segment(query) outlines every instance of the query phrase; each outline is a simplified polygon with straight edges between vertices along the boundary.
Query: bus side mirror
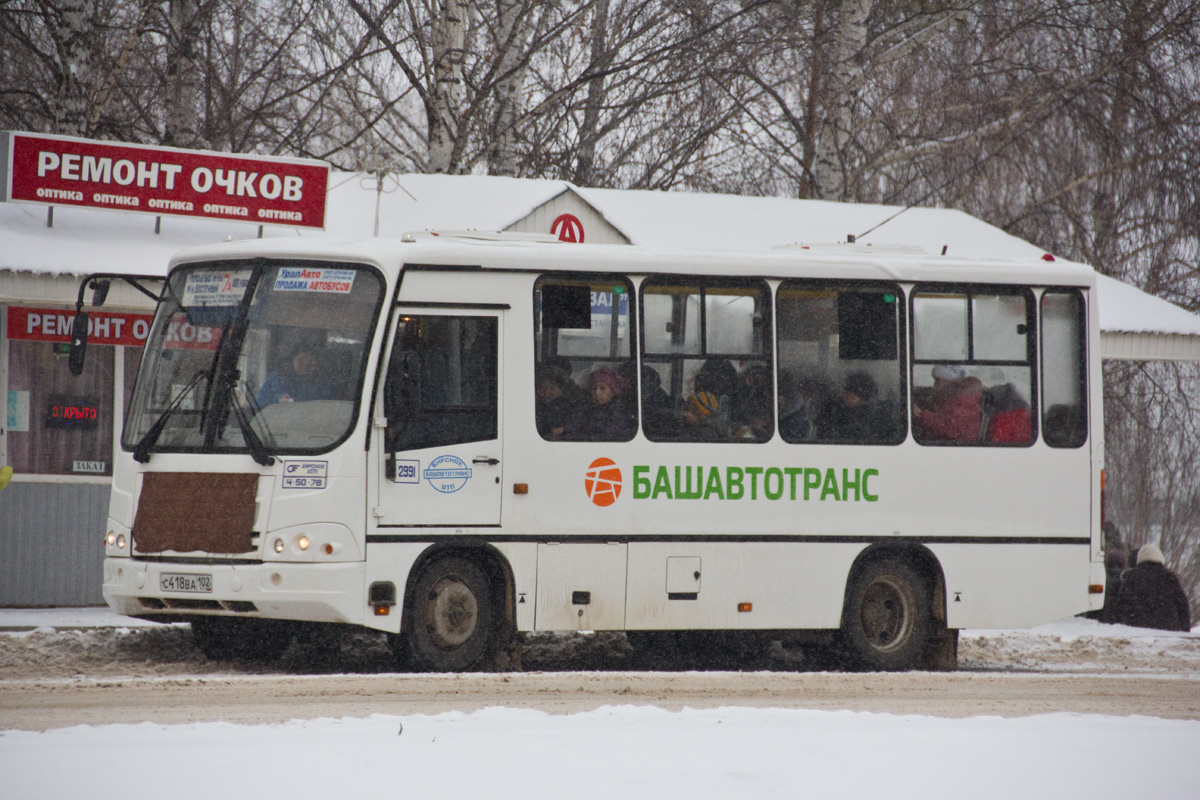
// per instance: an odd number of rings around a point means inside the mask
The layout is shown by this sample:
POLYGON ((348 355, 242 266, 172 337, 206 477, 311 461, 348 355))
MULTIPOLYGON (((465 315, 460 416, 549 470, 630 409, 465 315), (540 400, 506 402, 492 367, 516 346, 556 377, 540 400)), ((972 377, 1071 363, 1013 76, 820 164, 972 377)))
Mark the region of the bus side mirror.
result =
POLYGON ((88 336, 89 315, 86 311, 78 310, 74 318, 72 328, 68 364, 71 374, 77 376, 83 372, 88 336))
POLYGON ((92 283, 93 289, 92 306, 99 307, 105 303, 111 284, 109 280, 97 280, 92 283))

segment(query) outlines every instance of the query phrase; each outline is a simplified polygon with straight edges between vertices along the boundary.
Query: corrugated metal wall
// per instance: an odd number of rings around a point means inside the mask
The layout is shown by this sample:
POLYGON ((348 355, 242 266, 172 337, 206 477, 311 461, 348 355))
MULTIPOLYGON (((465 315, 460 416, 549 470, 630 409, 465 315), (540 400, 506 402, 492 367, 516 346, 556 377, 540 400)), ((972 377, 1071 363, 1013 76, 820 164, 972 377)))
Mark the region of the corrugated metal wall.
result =
POLYGON ((12 483, 0 493, 0 606, 75 606, 104 604, 101 593, 104 550, 102 542, 106 523, 110 486, 106 484, 73 484, 12 483))

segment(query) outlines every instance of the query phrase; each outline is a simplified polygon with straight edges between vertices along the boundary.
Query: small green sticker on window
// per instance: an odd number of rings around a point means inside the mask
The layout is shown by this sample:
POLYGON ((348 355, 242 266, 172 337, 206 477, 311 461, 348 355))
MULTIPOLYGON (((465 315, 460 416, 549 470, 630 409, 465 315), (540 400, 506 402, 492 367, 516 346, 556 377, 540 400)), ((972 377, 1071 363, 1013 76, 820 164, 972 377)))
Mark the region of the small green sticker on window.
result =
POLYGON ((626 290, 624 286, 617 286, 612 289, 615 294, 624 294, 626 290))
POLYGON ((894 294, 885 294, 883 297, 884 301, 889 304, 894 303, 896 298, 894 294))

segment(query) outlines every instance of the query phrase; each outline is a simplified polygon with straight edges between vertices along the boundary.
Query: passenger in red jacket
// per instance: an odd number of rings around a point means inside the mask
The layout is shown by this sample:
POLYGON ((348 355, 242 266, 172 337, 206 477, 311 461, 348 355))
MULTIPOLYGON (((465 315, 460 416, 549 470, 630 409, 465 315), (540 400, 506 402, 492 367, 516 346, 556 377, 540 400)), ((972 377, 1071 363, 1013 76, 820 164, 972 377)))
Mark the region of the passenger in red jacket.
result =
POLYGON ((981 425, 980 401, 982 393, 982 385, 978 378, 967 376, 965 369, 958 365, 939 365, 934 367, 932 373, 934 384, 925 408, 914 403, 913 416, 917 439, 957 442, 975 442, 979 440, 981 425))
POLYGON ((1032 418, 1029 404, 1011 382, 988 388, 982 395, 982 409, 987 418, 986 442, 994 443, 1017 443, 1026 444, 1032 442, 1032 418))

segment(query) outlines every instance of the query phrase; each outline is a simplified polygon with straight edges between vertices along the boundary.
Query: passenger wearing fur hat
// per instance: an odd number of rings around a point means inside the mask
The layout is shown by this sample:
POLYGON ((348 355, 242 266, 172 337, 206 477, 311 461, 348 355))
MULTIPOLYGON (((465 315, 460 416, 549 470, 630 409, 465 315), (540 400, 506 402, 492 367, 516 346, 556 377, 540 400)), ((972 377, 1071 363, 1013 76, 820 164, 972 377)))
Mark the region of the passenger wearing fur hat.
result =
POLYGON ((1112 622, 1140 627, 1179 631, 1188 631, 1192 628, 1188 600, 1176 575, 1165 566, 1163 554, 1159 548, 1152 544, 1146 544, 1138 552, 1137 565, 1123 574, 1112 617, 1112 622))
POLYGON ((958 442, 974 442, 978 440, 981 426, 980 402, 982 394, 982 384, 978 378, 968 375, 962 365, 942 364, 932 368, 933 387, 923 405, 914 401, 913 416, 915 431, 918 439, 958 442))

